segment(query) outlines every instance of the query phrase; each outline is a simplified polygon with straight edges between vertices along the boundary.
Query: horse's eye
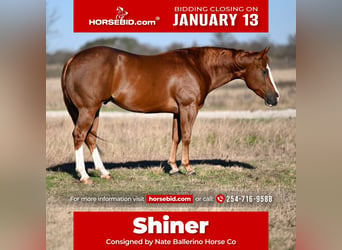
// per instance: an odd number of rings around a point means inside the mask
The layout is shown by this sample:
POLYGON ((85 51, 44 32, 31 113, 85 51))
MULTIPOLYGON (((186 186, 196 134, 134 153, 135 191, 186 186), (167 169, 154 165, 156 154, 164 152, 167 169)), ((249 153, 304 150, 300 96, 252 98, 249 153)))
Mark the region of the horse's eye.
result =
POLYGON ((268 74, 268 70, 266 69, 267 70, 262 70, 263 75, 267 75, 268 74))

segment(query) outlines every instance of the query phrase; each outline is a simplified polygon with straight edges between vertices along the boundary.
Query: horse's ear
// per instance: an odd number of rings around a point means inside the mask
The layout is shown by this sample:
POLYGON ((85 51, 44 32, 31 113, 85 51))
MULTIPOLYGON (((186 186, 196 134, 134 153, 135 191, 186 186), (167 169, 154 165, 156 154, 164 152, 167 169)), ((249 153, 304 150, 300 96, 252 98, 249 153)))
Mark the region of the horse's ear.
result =
POLYGON ((266 47, 266 48, 259 52, 258 57, 257 55, 257 59, 261 59, 265 57, 268 53, 270 51, 270 47, 266 47))
POLYGON ((263 50, 265 51, 264 55, 267 55, 269 52, 271 48, 269 47, 267 47, 263 50))

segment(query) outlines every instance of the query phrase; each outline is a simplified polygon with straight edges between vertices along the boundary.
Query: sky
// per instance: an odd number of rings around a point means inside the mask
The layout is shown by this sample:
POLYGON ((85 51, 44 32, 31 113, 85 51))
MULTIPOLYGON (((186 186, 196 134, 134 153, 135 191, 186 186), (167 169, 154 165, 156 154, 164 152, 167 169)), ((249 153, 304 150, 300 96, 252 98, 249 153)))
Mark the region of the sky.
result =
MULTIPOLYGON (((129 37, 136 38, 139 42, 153 45, 162 48, 176 42, 184 44, 186 46, 190 46, 195 43, 199 46, 210 46, 213 38, 213 33, 73 33, 73 1, 69 0, 47 0, 46 11, 47 17, 55 10, 57 17, 51 29, 55 31, 52 35, 48 35, 46 40, 47 52, 52 53, 61 50, 76 51, 87 42, 100 38, 111 37, 129 37)), ((281 44, 287 44, 289 35, 296 34, 296 0, 278 1, 280 0, 269 0, 269 33, 232 33, 235 39, 242 42, 256 39, 261 36, 267 36, 272 43, 281 44)))

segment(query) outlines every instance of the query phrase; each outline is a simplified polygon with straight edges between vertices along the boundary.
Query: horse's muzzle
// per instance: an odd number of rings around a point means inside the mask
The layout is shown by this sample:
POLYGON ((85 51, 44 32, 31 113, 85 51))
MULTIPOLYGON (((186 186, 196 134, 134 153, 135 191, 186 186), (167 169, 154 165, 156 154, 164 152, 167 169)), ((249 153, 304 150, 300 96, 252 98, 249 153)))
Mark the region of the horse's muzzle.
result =
POLYGON ((277 95, 266 95, 265 101, 265 105, 272 107, 270 106, 276 106, 278 104, 279 100, 279 96, 277 95))

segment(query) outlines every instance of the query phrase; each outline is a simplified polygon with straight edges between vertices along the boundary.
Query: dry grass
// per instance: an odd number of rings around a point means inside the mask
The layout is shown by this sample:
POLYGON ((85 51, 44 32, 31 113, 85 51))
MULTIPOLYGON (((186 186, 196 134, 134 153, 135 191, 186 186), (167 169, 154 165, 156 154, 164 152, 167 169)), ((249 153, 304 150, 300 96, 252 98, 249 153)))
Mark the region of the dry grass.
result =
MULTIPOLYGON (((191 147, 191 159, 209 159, 214 157, 227 160, 232 159, 239 161, 255 161, 274 158, 275 161, 295 156, 294 139, 295 121, 282 119, 276 120, 255 120, 197 119, 194 126, 191 147)), ((164 160, 168 158, 171 141, 171 129, 172 121, 167 119, 137 119, 131 118, 121 119, 101 118, 98 134, 100 137, 104 138, 109 142, 97 141, 103 152, 103 161, 108 162, 118 162, 146 160, 164 160)), ((74 160, 73 146, 71 134, 73 127, 71 119, 55 118, 50 118, 47 122, 47 149, 46 154, 48 162, 48 167, 65 162, 70 162, 74 160)), ((85 150, 86 156, 86 160, 91 160, 90 154, 85 150)))
MULTIPOLYGON (((216 119, 198 119, 195 123, 190 151, 191 162, 198 174, 194 177, 176 176, 171 178, 164 171, 167 166, 166 161, 169 155, 171 132, 171 120, 163 119, 100 119, 99 135, 110 142, 99 142, 105 164, 114 178, 110 181, 100 180, 98 173, 90 173, 96 185, 90 186, 80 185, 73 175, 74 159, 71 132, 73 128, 71 119, 54 118, 47 120, 46 141, 46 153, 48 169, 46 181, 47 185, 47 245, 49 249, 72 249, 72 210, 108 210, 112 211, 129 210, 166 210, 217 211, 254 210, 269 211, 270 220, 270 249, 295 249, 295 222, 296 159, 295 136, 295 119, 234 120, 216 119), (150 206, 146 204, 130 205, 104 204, 70 204, 67 199, 73 195, 97 196, 101 194, 114 195, 118 194, 137 195, 144 195, 148 193, 185 193, 197 195, 222 193, 237 194, 270 194, 274 196, 274 203, 267 205, 250 205, 242 204, 221 207, 217 203, 207 204, 194 204, 186 207, 176 206, 150 206)), ((91 161, 90 154, 85 150, 86 161, 91 161)), ((87 165, 92 168, 92 164, 87 165)))
MULTIPOLYGON (((222 87, 217 89, 210 93, 202 110, 260 110, 267 109, 262 100, 246 87, 243 81, 236 80, 222 87)), ((272 72, 277 83, 281 96, 281 101, 279 104, 278 108, 283 109, 292 108, 296 108, 295 94, 296 96, 296 73, 295 69, 283 69, 281 70, 273 70, 272 72)), ((63 100, 59 78, 48 78, 46 84, 46 106, 47 110, 64 110, 65 106, 63 100)), ((109 104, 103 107, 103 110, 122 110, 115 105, 109 104)))

